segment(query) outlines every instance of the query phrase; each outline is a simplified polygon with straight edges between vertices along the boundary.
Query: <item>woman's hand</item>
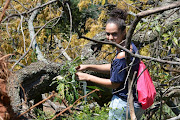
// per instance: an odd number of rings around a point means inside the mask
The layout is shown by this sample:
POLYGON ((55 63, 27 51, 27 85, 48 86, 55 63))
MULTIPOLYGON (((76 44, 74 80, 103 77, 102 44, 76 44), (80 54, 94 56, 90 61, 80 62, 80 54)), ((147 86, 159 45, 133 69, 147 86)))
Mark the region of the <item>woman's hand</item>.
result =
POLYGON ((87 69, 87 65, 81 65, 77 67, 76 68, 77 71, 82 71, 87 69))
POLYGON ((89 81, 88 77, 91 76, 89 74, 80 72, 77 72, 76 75, 77 76, 79 81, 89 81))

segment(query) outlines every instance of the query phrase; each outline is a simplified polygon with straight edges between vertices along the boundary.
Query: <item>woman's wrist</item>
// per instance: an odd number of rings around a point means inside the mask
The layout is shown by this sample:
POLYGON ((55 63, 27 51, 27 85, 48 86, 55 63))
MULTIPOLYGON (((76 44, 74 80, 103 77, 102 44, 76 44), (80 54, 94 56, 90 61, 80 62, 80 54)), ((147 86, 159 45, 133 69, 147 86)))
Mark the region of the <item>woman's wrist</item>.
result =
POLYGON ((91 75, 86 73, 87 74, 86 79, 86 81, 90 81, 91 79, 91 75))
POLYGON ((88 66, 90 65, 83 65, 83 70, 88 70, 88 66))

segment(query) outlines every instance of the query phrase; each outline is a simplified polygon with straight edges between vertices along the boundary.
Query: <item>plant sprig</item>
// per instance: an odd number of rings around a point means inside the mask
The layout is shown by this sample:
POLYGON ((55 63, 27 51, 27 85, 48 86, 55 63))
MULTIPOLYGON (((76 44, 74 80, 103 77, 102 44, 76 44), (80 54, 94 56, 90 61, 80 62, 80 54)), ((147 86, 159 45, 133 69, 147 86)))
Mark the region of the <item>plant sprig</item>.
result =
POLYGON ((79 81, 76 80, 76 67, 80 65, 81 64, 83 63, 81 62, 87 58, 76 57, 73 61, 67 61, 62 67, 59 73, 59 76, 55 77, 54 81, 51 84, 51 85, 55 83, 57 83, 57 85, 56 89, 60 95, 62 99, 65 99, 71 104, 76 100, 79 98, 80 94, 79 90, 83 89, 82 88, 80 85, 79 81))

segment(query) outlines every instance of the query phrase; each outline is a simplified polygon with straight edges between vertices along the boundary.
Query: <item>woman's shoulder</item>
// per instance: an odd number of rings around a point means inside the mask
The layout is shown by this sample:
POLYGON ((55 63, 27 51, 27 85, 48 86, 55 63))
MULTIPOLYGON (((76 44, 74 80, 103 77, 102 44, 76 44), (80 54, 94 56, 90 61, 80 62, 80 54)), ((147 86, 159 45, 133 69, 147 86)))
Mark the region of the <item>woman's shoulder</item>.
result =
MULTIPOLYGON (((125 58, 125 51, 120 52, 118 53, 116 58, 119 59, 125 58)), ((130 47, 130 51, 133 52, 134 48, 134 46, 132 44, 130 47)))
MULTIPOLYGON (((116 59, 121 59, 125 58, 125 51, 121 51, 120 53, 119 51, 116 57, 116 59)), ((138 50, 134 43, 132 42, 130 46, 130 51, 134 53, 136 53, 138 50)))
POLYGON ((125 52, 123 51, 124 52, 120 52, 118 53, 116 58, 118 59, 122 59, 125 58, 125 52))
POLYGON ((122 52, 117 53, 116 57, 113 59, 111 66, 113 67, 117 66, 121 66, 125 64, 126 63, 125 56, 125 52, 124 51, 122 52))

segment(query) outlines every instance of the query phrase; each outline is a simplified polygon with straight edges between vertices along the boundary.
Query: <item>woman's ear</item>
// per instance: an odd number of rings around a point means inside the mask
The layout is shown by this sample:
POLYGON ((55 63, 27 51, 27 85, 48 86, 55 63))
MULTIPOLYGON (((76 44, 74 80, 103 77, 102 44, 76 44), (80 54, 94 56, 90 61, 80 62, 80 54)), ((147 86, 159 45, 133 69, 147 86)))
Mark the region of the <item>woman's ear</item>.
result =
POLYGON ((123 36, 123 40, 127 39, 126 38, 126 29, 125 29, 122 34, 123 36))

